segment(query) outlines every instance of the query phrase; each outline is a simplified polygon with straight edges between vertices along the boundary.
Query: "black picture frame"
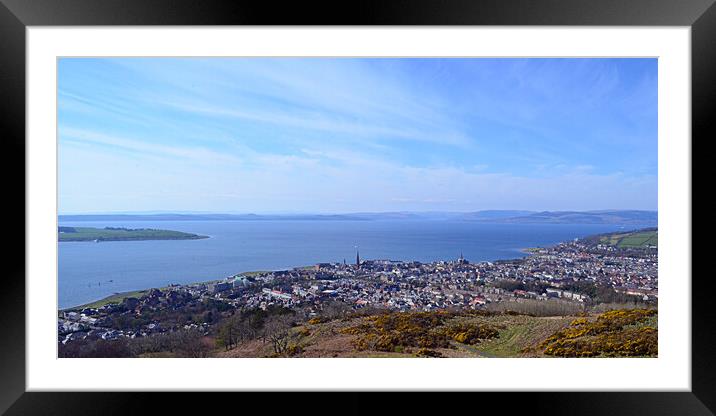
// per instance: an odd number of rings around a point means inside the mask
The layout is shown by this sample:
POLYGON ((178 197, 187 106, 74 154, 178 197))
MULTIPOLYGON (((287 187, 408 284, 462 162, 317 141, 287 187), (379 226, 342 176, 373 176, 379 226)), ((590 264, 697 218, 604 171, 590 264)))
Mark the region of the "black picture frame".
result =
MULTIPOLYGON (((27 219, 25 210, 25 162, 25 108, 25 47, 27 26, 120 25, 522 25, 613 26, 687 26, 691 28, 692 92, 692 144, 705 142, 716 137, 710 118, 716 111, 716 7, 713 0, 492 0, 488 1, 470 0, 431 1, 427 0, 303 2, 242 1, 222 2, 179 0, 0 0, 0 136, 7 156, 2 166, 6 195, 5 204, 13 218, 23 217, 25 221, 10 220, 4 225, 13 236, 24 235, 27 219)), ((0 354, 0 412, 15 415, 40 414, 119 414, 144 413, 173 406, 188 411, 223 402, 242 403, 234 394, 194 399, 192 395, 162 394, 160 399, 149 393, 25 393, 25 239, 14 238, 6 249, 0 298, 0 323, 2 348, 0 354)), ((692 388, 690 392, 639 392, 589 393, 585 392, 503 393, 477 393, 476 397, 458 398, 465 411, 478 412, 488 402, 501 404, 512 412, 562 414, 634 414, 665 415, 680 414, 707 415, 716 412, 716 364, 714 349, 713 322, 716 317, 712 305, 710 275, 692 277, 692 388)), ((334 412, 339 404, 341 413, 365 413, 373 411, 380 398, 352 393, 331 395, 331 405, 324 408, 323 398, 311 397, 271 400, 271 413, 290 409, 298 403, 310 404, 305 410, 334 412)), ((442 408, 440 399, 425 395, 396 396, 380 405, 381 410, 405 412, 412 408, 442 408)), ((705 251, 704 247, 694 246, 694 250, 705 251)), ((459 403, 448 398, 453 407, 459 403)), ((268 400, 258 396, 259 402, 268 400)))

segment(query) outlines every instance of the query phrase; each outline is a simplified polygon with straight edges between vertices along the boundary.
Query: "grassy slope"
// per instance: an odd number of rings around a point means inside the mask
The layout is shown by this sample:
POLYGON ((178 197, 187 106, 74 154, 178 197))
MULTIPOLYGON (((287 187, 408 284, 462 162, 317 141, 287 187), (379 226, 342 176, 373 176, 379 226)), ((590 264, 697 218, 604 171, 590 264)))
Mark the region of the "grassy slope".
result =
POLYGON ((658 246, 658 235, 656 231, 651 231, 647 232, 643 232, 633 233, 623 238, 616 244, 620 247, 628 248, 629 247, 644 247, 648 245, 658 246))
POLYGON ((658 246, 658 231, 637 231, 639 232, 610 234, 609 236, 605 236, 600 239, 601 242, 623 248, 630 248, 645 247, 648 245, 658 246))
MULTIPOLYGON (((547 317, 539 318, 527 316, 510 316, 506 317, 495 317, 495 319, 501 318, 506 329, 501 330, 498 338, 487 340, 480 343, 475 348, 486 356, 497 357, 512 357, 523 356, 523 350, 537 344, 568 324, 573 320, 573 317, 547 317)), ((541 354, 528 354, 540 356, 542 355, 541 354)))
POLYGON ((202 236, 190 233, 168 230, 145 229, 127 230, 115 230, 85 227, 73 227, 77 232, 64 232, 58 233, 59 237, 59 241, 92 241, 96 240, 105 241, 120 241, 143 240, 167 240, 190 239, 196 239, 207 238, 206 236, 202 236))
MULTIPOLYGON (((500 329, 500 338, 482 342, 473 346, 453 342, 454 349, 442 348, 435 349, 446 357, 513 357, 524 356, 521 351, 525 348, 536 344, 547 338, 554 332, 569 324, 574 317, 561 318, 500 315, 502 316, 459 318, 454 319, 470 322, 487 322, 498 325, 504 325, 506 329, 500 329)), ((358 351, 353 348, 352 342, 357 336, 340 333, 340 329, 358 324, 361 318, 355 318, 347 321, 338 320, 314 325, 307 324, 294 328, 293 342, 305 349, 298 357, 353 357, 376 358, 384 357, 399 358, 408 358, 415 357, 413 350, 402 353, 374 351, 358 351), (309 335, 300 335, 304 328, 308 330, 309 335)), ((272 355, 271 344, 258 341, 252 341, 233 350, 217 352, 218 357, 264 357, 272 355)), ((532 353, 527 356, 539 356, 541 355, 532 353)))
MULTIPOLYGON (((484 341, 475 345, 467 345, 452 341, 451 345, 455 348, 440 348, 434 349, 445 357, 486 358, 528 357, 550 357, 542 353, 544 349, 537 347, 541 342, 560 330, 567 327, 576 317, 535 317, 523 315, 498 315, 486 317, 457 317, 455 321, 488 323, 503 327, 499 331, 499 337, 484 341)), ((416 348, 410 348, 403 352, 359 351, 353 347, 353 341, 357 336, 341 333, 341 329, 359 324, 362 318, 353 318, 348 320, 335 320, 314 325, 306 324, 294 328, 291 343, 301 346, 304 351, 295 357, 321 357, 408 358, 415 357, 416 348)), ((219 357, 270 357, 272 352, 270 343, 265 343, 255 339, 229 351, 219 350, 215 355, 219 357)), ((643 323, 634 326, 638 327, 647 326, 657 327, 658 316, 653 316, 643 323)))
POLYGON ((139 298, 144 294, 148 292, 148 290, 137 290, 139 291, 134 291, 118 293, 112 295, 94 302, 79 306, 75 307, 68 308, 65 310, 73 310, 87 308, 98 308, 103 306, 107 304, 116 303, 121 303, 125 298, 134 297, 139 298))

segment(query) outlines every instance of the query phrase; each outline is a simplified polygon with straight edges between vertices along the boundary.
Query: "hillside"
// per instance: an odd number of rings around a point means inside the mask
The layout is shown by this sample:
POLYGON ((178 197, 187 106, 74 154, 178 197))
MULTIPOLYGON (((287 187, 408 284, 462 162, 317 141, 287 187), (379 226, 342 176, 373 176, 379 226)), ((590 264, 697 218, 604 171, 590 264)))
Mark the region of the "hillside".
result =
POLYGON ((588 211, 584 212, 568 211, 558 211, 554 212, 546 211, 522 216, 517 216, 501 219, 500 222, 513 223, 538 223, 561 224, 602 224, 642 226, 656 226, 659 215, 654 211, 588 211))
POLYGON ((654 247, 658 247, 658 231, 646 231, 644 232, 640 232, 630 233, 620 237, 617 237, 616 246, 624 248, 645 247, 653 246, 654 247))
POLYGON ((396 312, 359 317, 325 320, 317 318, 292 328, 282 353, 277 354, 273 343, 256 339, 240 343, 234 348, 216 353, 220 357, 262 357, 281 356, 304 357, 507 357, 540 357, 657 356, 657 315, 655 310, 632 309, 612 311, 593 316, 539 317, 509 313, 490 313, 482 311, 444 312, 396 312))
POLYGON ((658 230, 654 228, 647 228, 628 232, 603 234, 587 238, 585 241, 591 241, 596 244, 605 244, 621 248, 658 248, 658 230))
POLYGON ((484 210, 461 214, 457 219, 466 220, 489 221, 507 219, 511 218, 524 217, 535 213, 532 211, 506 210, 484 210))
POLYGON ((448 220, 475 221, 493 223, 531 223, 568 224, 606 224, 632 226, 655 226, 657 222, 657 211, 620 210, 602 211, 550 211, 538 212, 519 210, 483 210, 471 212, 367 212, 340 214, 172 214, 114 214, 92 215, 59 215, 60 222, 96 221, 277 221, 281 220, 300 221, 364 221, 387 220, 448 220))

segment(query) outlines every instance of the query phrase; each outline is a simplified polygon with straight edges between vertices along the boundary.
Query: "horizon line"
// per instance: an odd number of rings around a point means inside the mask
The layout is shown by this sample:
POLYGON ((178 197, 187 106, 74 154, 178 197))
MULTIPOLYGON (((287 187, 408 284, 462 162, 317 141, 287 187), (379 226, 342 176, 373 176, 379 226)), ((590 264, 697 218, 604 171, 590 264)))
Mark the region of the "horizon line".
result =
POLYGON ((335 212, 303 211, 290 212, 284 211, 253 211, 249 212, 231 211, 204 211, 182 210, 157 210, 135 211, 110 211, 88 212, 72 212, 58 213, 57 216, 84 215, 88 216, 93 215, 347 215, 370 214, 403 214, 407 213, 418 214, 433 214, 437 213, 446 214, 461 214, 485 212, 508 212, 512 211, 525 213, 564 212, 595 213, 633 211, 642 212, 658 212, 659 209, 603 208, 599 209, 578 210, 570 209, 544 210, 512 209, 489 209, 458 211, 459 210, 409 210, 387 211, 357 211, 335 212))

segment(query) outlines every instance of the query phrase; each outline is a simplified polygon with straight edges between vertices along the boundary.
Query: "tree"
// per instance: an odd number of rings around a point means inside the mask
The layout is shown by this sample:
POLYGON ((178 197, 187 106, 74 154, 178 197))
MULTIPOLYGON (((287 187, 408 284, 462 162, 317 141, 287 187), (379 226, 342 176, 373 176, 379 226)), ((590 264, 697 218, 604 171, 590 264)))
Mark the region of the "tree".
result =
POLYGON ((227 350, 235 347, 239 343, 252 338, 255 332, 248 320, 236 316, 228 317, 219 328, 218 333, 217 344, 220 346, 224 346, 227 350))
POLYGON ((264 332, 265 336, 272 344, 275 353, 279 355, 283 354, 287 349, 290 336, 290 331, 292 324, 292 319, 286 315, 273 315, 266 320, 264 327, 264 332))
POLYGON ((125 338, 121 338, 116 340, 106 340, 102 339, 96 340, 81 340, 68 342, 66 345, 59 343, 59 357, 66 358, 118 358, 133 357, 134 353, 130 348, 125 338))
POLYGON ((340 318, 345 317, 351 312, 351 307, 344 302, 336 301, 332 301, 332 302, 325 304, 322 311, 322 316, 332 320, 340 318))
POLYGON ((206 311, 203 316, 203 322, 206 323, 212 323, 214 319, 214 315, 212 311, 210 310, 208 311, 206 311))
POLYGON ((178 355, 182 357, 195 358, 200 358, 207 357, 212 349, 204 342, 202 334, 198 331, 194 330, 185 330, 183 331, 177 331, 177 335, 181 338, 180 344, 177 349, 178 355))

